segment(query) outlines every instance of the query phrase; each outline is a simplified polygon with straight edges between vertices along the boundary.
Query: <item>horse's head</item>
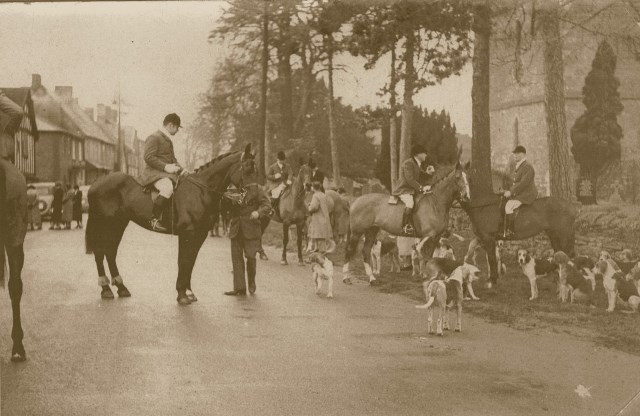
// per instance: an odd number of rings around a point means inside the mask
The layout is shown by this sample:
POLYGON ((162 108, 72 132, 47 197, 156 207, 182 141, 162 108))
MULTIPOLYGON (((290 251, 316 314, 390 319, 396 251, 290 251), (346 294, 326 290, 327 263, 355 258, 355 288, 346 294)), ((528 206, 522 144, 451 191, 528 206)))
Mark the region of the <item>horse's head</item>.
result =
POLYGON ((238 189, 242 189, 247 184, 257 182, 257 177, 258 171, 254 155, 251 151, 251 145, 250 143, 245 146, 244 151, 240 154, 238 162, 234 163, 228 174, 228 181, 238 189))
POLYGON ((312 171, 310 167, 306 164, 302 164, 300 168, 298 175, 298 177, 302 184, 311 186, 311 175, 312 171))

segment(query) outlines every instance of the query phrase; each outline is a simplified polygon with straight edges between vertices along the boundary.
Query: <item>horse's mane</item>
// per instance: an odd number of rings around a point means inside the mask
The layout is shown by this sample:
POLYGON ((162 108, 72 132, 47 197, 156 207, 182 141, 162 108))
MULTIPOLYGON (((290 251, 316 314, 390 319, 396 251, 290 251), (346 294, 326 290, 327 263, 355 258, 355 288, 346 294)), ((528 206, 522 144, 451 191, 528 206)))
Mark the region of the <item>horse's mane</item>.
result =
POLYGON ((440 169, 436 170, 436 178, 433 183, 431 187, 435 190, 437 188, 441 187, 446 180, 447 179, 456 171, 457 165, 453 165, 453 167, 445 173, 444 174, 438 175, 441 172, 445 170, 446 169, 440 169))
POLYGON ((208 168, 214 164, 230 155, 239 153, 237 152, 229 152, 220 155, 216 157, 208 162, 195 169, 194 173, 197 173, 204 169, 208 168))

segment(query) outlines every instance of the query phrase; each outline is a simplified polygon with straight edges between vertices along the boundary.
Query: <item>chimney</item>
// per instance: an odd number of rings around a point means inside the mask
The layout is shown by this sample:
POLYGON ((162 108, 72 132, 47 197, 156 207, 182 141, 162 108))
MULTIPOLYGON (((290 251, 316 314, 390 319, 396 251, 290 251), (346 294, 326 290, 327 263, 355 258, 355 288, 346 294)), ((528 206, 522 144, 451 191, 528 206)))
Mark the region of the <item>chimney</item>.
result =
POLYGON ((63 102, 68 103, 72 101, 73 95, 73 90, 71 86, 55 86, 55 93, 61 98, 63 102))
POLYGON ((31 87, 32 91, 36 91, 38 89, 42 86, 41 79, 41 75, 39 74, 32 74, 32 83, 31 87))
POLYGON ((107 123, 106 122, 106 108, 104 104, 98 104, 97 107, 97 122, 103 124, 107 123))
POLYGON ((94 119, 94 109, 90 107, 89 108, 85 108, 84 110, 88 117, 93 121, 94 119))

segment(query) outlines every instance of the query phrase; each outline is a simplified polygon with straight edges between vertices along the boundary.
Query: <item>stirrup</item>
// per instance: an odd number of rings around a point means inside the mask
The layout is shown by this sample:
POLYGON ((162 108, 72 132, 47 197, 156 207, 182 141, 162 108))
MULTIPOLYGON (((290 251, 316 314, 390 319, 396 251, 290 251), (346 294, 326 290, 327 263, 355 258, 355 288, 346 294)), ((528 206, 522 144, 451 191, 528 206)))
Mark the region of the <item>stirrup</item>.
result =
POLYGON ((411 235, 415 234, 415 230, 413 226, 410 224, 405 224, 402 230, 407 235, 411 235))
POLYGON ((167 232, 168 230, 161 224, 159 219, 155 218, 152 218, 150 221, 150 226, 153 231, 163 232, 167 232))

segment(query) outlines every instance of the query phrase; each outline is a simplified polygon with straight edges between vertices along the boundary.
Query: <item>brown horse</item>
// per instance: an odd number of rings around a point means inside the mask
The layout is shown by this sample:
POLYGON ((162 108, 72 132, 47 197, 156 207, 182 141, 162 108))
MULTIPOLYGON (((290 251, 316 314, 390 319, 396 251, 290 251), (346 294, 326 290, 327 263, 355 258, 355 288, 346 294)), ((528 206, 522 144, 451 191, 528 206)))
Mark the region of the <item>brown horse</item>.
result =
POLYGON ((11 361, 16 362, 26 361, 26 354, 23 344, 23 330, 21 326, 21 312, 20 307, 23 285, 21 274, 24 263, 24 255, 23 244, 27 229, 27 191, 25 178, 15 166, 4 160, 0 159, 0 281, 3 288, 5 281, 5 251, 8 260, 9 272, 9 292, 12 308, 13 320, 11 337, 13 342, 11 361))
MULTIPOLYGON (((218 210, 220 199, 230 183, 242 190, 244 176, 256 174, 256 167, 249 143, 243 152, 230 153, 219 156, 193 173, 181 178, 174 192, 175 207, 173 216, 174 232, 179 238, 178 275, 176 283, 177 299, 182 306, 197 300, 191 289, 191 275, 199 251, 211 227, 211 213, 218 210)), ((144 228, 149 229, 149 219, 152 214, 153 199, 134 178, 123 173, 114 173, 100 179, 93 184, 88 193, 89 213, 86 231, 87 253, 94 253, 99 277, 99 284, 102 288, 101 296, 106 299, 113 298, 103 263, 105 256, 111 273, 111 284, 117 287, 119 297, 131 296, 124 284, 116 263, 117 250, 127 224, 132 221, 144 228)))
MULTIPOLYGON (((553 197, 545 197, 536 200, 530 205, 522 205, 516 212, 514 228, 515 235, 509 240, 523 240, 534 236, 542 232, 546 233, 554 250, 566 252, 570 257, 574 256, 575 233, 574 224, 577 214, 577 210, 570 201, 553 197)), ((496 284, 499 274, 496 253, 496 242, 500 237, 503 230, 502 197, 498 195, 490 195, 483 198, 462 203, 462 207, 470 218, 473 230, 487 254, 490 281, 488 285, 489 288, 496 284)))
POLYGON ((287 256, 287 247, 289 240, 289 230, 292 225, 296 225, 296 230, 298 261, 298 265, 304 265, 302 249, 303 237, 306 219, 308 214, 305 202, 305 184, 308 180, 311 174, 311 170, 307 165, 303 165, 300 169, 298 175, 292 180, 292 185, 287 187, 280 197, 277 212, 273 219, 278 222, 282 223, 283 239, 283 247, 281 265, 288 265, 287 256))
MULTIPOLYGON (((351 204, 350 213, 350 223, 348 240, 345 252, 345 263, 343 267, 343 279, 346 283, 350 283, 349 264, 354 255, 362 235, 366 235, 362 253, 364 258, 365 270, 371 285, 376 281, 371 268, 371 250, 380 228, 393 235, 403 235, 402 228, 402 217, 405 206, 401 203, 389 205, 389 195, 373 193, 361 196, 351 204)), ((469 185, 464 171, 460 164, 456 164, 454 168, 444 167, 438 169, 431 194, 417 196, 413 218, 417 237, 422 238, 421 245, 424 249, 424 253, 428 258, 432 254, 439 236, 447 229, 449 217, 449 211, 455 199, 463 201, 469 199, 469 185)))

